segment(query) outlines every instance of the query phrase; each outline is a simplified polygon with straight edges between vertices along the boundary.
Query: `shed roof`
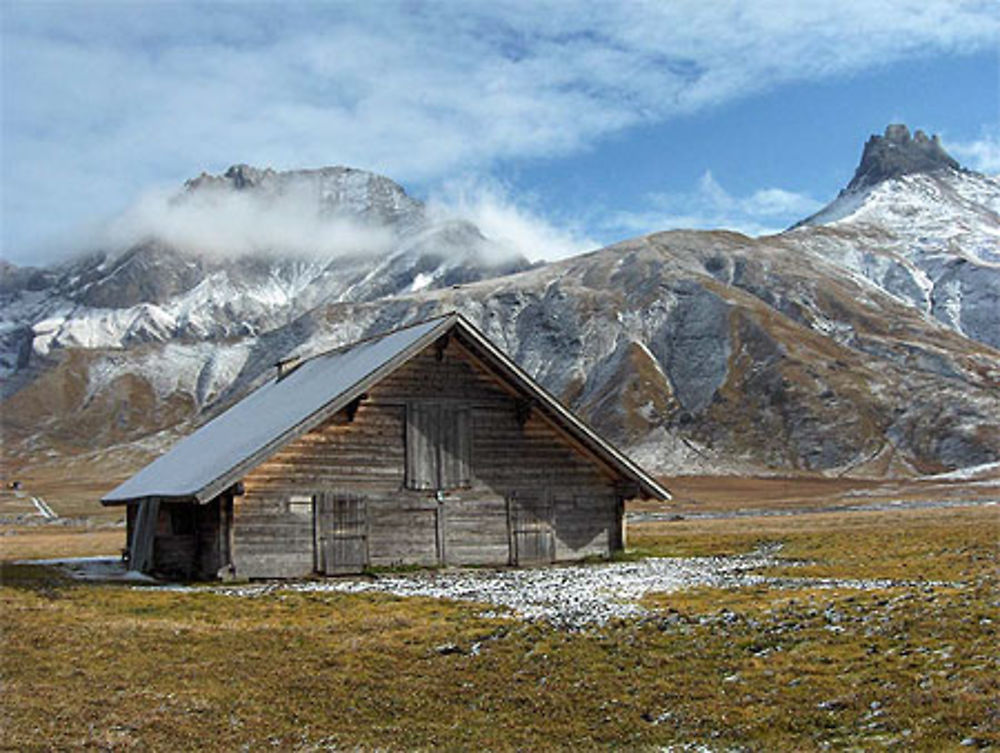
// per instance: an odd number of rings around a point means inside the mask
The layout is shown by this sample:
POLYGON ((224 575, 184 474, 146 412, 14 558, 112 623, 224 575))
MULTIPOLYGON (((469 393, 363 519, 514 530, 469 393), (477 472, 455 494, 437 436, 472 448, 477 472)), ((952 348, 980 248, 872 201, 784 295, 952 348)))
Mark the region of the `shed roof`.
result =
POLYGON ((107 505, 152 498, 207 502, 291 440, 311 430, 439 338, 453 331, 544 411, 546 415, 627 480, 636 483, 644 495, 669 500, 669 492, 644 471, 565 408, 458 313, 450 313, 307 359, 281 378, 270 381, 191 434, 101 499, 107 505))

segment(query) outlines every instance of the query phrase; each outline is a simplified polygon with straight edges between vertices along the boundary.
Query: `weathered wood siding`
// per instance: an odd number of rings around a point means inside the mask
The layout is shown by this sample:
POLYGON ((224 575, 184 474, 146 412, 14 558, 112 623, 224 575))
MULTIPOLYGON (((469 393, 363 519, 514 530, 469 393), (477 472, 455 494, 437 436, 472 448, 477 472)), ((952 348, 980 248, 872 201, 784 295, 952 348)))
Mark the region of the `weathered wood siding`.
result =
POLYGON ((444 561, 449 564, 509 564, 510 558, 508 516, 508 505, 505 497, 493 491, 480 487, 461 491, 446 498, 442 506, 444 538, 444 561))
POLYGON ((316 572, 316 525, 311 505, 313 494, 336 493, 365 497, 368 565, 433 564, 506 564, 516 562, 512 517, 519 498, 534 497, 545 501, 551 535, 550 559, 562 560, 609 553, 619 534, 620 518, 613 479, 540 416, 519 406, 517 397, 452 340, 440 354, 433 346, 376 385, 358 407, 352 421, 342 412, 288 445, 244 477, 245 495, 235 498, 233 513, 233 561, 237 577, 295 577, 316 572), (448 407, 436 414, 451 422, 470 440, 467 448, 444 438, 435 473, 455 486, 437 497, 428 483, 428 450, 423 448, 422 470, 416 469, 414 457, 407 454, 407 413, 431 405, 448 407))
MULTIPOLYGON (((385 516, 380 514, 380 498, 401 491, 404 478, 405 446, 403 439, 405 409, 403 405, 381 405, 365 400, 358 409, 353 422, 338 414, 313 431, 292 442, 248 475, 244 480, 245 494, 234 501, 234 560, 237 577, 294 577, 315 573, 314 546, 314 518, 311 501, 313 495, 325 492, 340 492, 366 496, 369 500, 369 513, 378 534, 386 528, 385 516)), ((369 550, 380 553, 377 538, 373 536, 369 550)))
POLYGON ((388 493, 383 496, 369 498, 369 565, 379 567, 409 564, 429 566, 438 564, 438 504, 435 500, 420 499, 409 493, 403 494, 388 493))
POLYGON ((617 498, 612 480, 599 471, 596 465, 571 447, 546 421, 533 412, 521 427, 515 412, 504 406, 477 409, 474 414, 473 449, 473 466, 478 483, 512 497, 512 514, 516 519, 517 499, 539 500, 531 505, 547 507, 551 515, 549 521, 554 537, 554 559, 558 561, 593 555, 602 556, 609 554, 618 527, 617 498))

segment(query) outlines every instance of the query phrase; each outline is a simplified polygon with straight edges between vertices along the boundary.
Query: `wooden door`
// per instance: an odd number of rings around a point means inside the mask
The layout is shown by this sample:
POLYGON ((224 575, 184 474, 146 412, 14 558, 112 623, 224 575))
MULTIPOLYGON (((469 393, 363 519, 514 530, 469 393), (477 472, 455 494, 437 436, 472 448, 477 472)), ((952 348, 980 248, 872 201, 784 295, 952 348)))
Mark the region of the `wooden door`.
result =
POLYGON ((513 495, 511 499, 511 533, 512 559, 515 565, 552 563, 555 558, 555 543, 553 529, 553 509, 551 495, 543 493, 513 495))
POLYGON ((368 563, 367 512, 366 500, 362 497, 330 492, 315 494, 313 499, 316 543, 316 569, 319 573, 331 575, 361 572, 368 563))

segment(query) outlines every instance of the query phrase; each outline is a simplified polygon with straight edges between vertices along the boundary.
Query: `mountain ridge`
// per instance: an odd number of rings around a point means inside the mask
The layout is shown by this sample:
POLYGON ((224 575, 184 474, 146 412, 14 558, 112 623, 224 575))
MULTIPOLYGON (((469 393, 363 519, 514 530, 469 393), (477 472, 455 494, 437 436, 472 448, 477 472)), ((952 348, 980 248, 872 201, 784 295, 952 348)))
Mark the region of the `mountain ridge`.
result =
POLYGON ((219 176, 204 174, 187 182, 184 189, 170 198, 167 211, 182 211, 181 218, 197 220, 220 209, 242 217, 280 206, 274 222, 292 224, 301 217, 318 223, 316 230, 342 234, 343 244, 303 254, 300 249, 237 249, 236 253, 204 253, 146 235, 124 247, 94 252, 44 269, 18 268, 8 264, 0 272, 0 374, 9 378, 30 367, 32 357, 44 358, 54 347, 122 347, 141 342, 252 335, 277 327, 314 306, 329 300, 373 300, 405 291, 451 285, 528 268, 531 262, 514 250, 497 244, 467 220, 428 216, 425 206, 388 178, 352 168, 329 168, 281 172, 235 165, 219 176), (252 204, 228 205, 234 196, 252 198, 252 204))
MULTIPOLYGON (((1000 457, 1000 351, 989 339, 991 319, 994 219, 1000 208, 1000 182, 938 162, 931 171, 910 171, 842 194, 822 211, 785 233, 755 239, 727 231, 670 231, 631 239, 569 259, 535 266, 524 263, 494 275, 489 267, 446 263, 434 246, 444 236, 454 248, 477 242, 476 226, 456 222, 424 226, 377 263, 340 257, 317 270, 313 261, 260 262, 265 273, 241 288, 236 277, 205 277, 194 301, 190 292, 116 309, 47 312, 49 318, 19 323, 28 367, 12 369, 17 384, 3 404, 9 456, 24 464, 50 451, 71 456, 95 445, 132 453, 137 441, 150 453, 209 417, 270 376, 270 365, 287 356, 308 355, 452 309, 460 311, 553 393, 651 469, 660 473, 789 472, 915 476, 994 462, 1000 457), (339 281, 324 288, 312 282, 323 272, 339 281), (961 267, 988 271, 962 277, 961 267)), ((200 176, 184 192, 283 192, 281 173, 237 165, 219 176, 200 176)), ((350 168, 328 168, 310 172, 313 198, 346 176, 361 180, 350 168)))

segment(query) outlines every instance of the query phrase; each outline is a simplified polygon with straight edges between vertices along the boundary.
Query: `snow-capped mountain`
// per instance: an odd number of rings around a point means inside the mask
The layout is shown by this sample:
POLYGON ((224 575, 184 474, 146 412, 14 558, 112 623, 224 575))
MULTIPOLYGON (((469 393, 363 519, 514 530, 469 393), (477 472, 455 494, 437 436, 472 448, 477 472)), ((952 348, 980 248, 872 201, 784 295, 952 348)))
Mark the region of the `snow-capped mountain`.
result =
POLYGON ((471 223, 458 219, 432 219, 423 205, 386 177, 344 167, 281 172, 236 165, 218 177, 204 174, 188 182, 146 226, 137 240, 124 247, 106 249, 48 269, 18 269, 8 265, 0 274, 0 375, 7 378, 57 348, 122 348, 145 342, 185 341, 250 336, 271 330, 326 302, 373 300, 405 292, 436 288, 516 271, 530 266, 518 252, 489 240, 471 223), (248 223, 249 233, 231 225, 248 223))
POLYGON ((942 148, 937 137, 929 138, 919 129, 912 137, 904 125, 891 125, 882 136, 871 136, 853 180, 837 199, 786 235, 789 242, 799 244, 866 278, 893 295, 969 337, 1000 348, 1000 179, 964 170, 942 148))
MULTIPOLYGON (((373 175, 380 200, 367 203, 324 188, 323 170, 310 173, 311 206, 369 227, 392 228, 388 250, 367 256, 275 261, 269 257, 215 257, 141 246, 99 262, 92 278, 70 265, 51 270, 6 272, 4 320, 16 322, 28 366, 15 373, 16 390, 3 404, 7 453, 18 464, 99 449, 103 463, 118 452, 125 472, 272 375, 272 363, 291 355, 306 355, 457 308, 555 394, 653 470, 669 474, 806 470, 879 476, 928 474, 1000 461, 1000 353, 988 325, 995 315, 996 217, 1000 191, 996 181, 953 166, 936 141, 895 128, 869 142, 855 180, 830 207, 785 233, 755 239, 725 231, 674 231, 633 239, 581 256, 531 268, 513 256, 514 273, 481 262, 494 258, 487 241, 469 224, 432 222, 417 204, 373 175), (160 323, 124 324, 138 310, 160 323), (980 272, 962 277, 963 266, 980 272)), ((224 176, 195 179, 187 190, 254 191, 281 199, 283 174, 235 168, 224 176)))

